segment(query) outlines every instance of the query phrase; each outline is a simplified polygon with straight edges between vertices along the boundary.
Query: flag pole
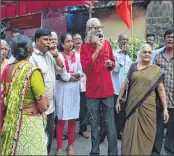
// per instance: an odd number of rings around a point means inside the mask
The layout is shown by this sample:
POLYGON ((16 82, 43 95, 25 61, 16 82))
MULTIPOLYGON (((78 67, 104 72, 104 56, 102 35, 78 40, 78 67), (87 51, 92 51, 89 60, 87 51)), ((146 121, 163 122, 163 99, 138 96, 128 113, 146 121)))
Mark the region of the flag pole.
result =
POLYGON ((92 16, 93 10, 92 11, 93 4, 94 4, 96 0, 92 0, 92 2, 89 6, 89 19, 93 17, 92 16))
MULTIPOLYGON (((133 40, 134 33, 133 35, 134 30, 133 19, 133 9, 132 2, 133 4, 132 0, 131 1, 131 19, 132 23, 131 32, 131 37, 133 40)), ((131 58, 133 62, 134 47, 133 42, 131 45, 132 52, 131 53, 131 58)))
POLYGON ((89 19, 92 18, 92 4, 90 4, 89 7, 89 19))

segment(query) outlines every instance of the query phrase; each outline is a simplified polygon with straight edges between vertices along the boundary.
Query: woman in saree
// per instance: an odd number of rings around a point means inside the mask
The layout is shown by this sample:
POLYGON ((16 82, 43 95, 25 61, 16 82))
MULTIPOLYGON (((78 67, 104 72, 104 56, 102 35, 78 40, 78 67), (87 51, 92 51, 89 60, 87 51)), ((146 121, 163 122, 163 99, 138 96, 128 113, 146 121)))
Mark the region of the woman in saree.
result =
POLYGON ((23 35, 18 35, 12 42, 11 48, 13 51, 13 55, 16 60, 14 63, 7 65, 1 77, 5 92, 4 105, 4 118, 1 136, 1 154, 4 155, 47 155, 46 141, 45 134, 44 119, 43 114, 48 108, 48 99, 46 94, 46 90, 44 85, 44 81, 40 70, 28 62, 28 60, 33 50, 31 41, 28 37, 23 35))
POLYGON ((152 54, 152 49, 149 44, 145 44, 141 49, 141 62, 132 64, 130 68, 126 79, 122 86, 116 105, 117 114, 120 110, 120 99, 122 96, 127 83, 129 87, 128 92, 128 96, 127 98, 125 112, 126 110, 126 121, 123 134, 121 152, 122 155, 151 155, 156 133, 156 110, 157 106, 156 99, 156 93, 158 93, 164 110, 164 123, 168 122, 169 117, 167 109, 167 104, 164 86, 163 85, 164 75, 158 66, 151 64, 152 54))

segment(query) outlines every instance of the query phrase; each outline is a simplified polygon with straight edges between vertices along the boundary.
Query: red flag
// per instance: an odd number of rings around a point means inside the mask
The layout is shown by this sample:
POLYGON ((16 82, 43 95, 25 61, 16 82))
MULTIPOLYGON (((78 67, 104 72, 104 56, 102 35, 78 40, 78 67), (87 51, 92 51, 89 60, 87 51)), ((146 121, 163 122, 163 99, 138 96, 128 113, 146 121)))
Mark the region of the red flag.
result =
POLYGON ((132 7, 131 0, 117 0, 116 9, 117 14, 120 16, 120 17, 125 23, 130 30, 132 27, 132 7))

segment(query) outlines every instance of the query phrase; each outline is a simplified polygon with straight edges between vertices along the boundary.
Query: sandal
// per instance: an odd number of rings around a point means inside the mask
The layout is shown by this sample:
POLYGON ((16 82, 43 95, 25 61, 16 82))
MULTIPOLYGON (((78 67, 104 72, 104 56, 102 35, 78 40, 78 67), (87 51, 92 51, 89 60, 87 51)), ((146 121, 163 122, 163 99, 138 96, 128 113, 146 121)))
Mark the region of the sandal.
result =
POLYGON ((78 134, 82 136, 83 138, 88 139, 89 137, 88 132, 79 132, 78 134))
POLYGON ((57 155, 58 156, 63 156, 62 148, 60 148, 59 150, 58 148, 57 155))
POLYGON ((75 152, 72 146, 68 146, 66 149, 67 153, 68 156, 74 156, 75 154, 75 152))

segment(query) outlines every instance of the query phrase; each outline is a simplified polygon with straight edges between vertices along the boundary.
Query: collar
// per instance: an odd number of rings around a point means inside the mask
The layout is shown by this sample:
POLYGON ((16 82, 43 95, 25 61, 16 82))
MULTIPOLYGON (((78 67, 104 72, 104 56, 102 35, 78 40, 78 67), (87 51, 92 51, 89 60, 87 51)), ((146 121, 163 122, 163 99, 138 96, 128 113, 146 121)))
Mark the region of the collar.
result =
POLYGON ((161 54, 165 54, 166 48, 165 48, 161 51, 160 52, 161 54))
MULTIPOLYGON (((120 48, 116 48, 118 49, 116 50, 119 54, 123 54, 120 48)), ((130 52, 126 52, 128 53, 124 56, 128 56, 131 57, 130 52)))
POLYGON ((174 59, 174 57, 169 60, 167 57, 165 51, 166 53, 166 48, 165 48, 160 52, 162 56, 166 59, 167 62, 170 62, 170 60, 174 59))
POLYGON ((121 53, 121 49, 119 47, 115 50, 119 53, 121 53))
POLYGON ((34 48, 34 53, 38 54, 36 55, 40 55, 44 56, 47 52, 45 54, 38 50, 39 49, 34 48))

